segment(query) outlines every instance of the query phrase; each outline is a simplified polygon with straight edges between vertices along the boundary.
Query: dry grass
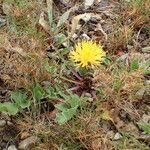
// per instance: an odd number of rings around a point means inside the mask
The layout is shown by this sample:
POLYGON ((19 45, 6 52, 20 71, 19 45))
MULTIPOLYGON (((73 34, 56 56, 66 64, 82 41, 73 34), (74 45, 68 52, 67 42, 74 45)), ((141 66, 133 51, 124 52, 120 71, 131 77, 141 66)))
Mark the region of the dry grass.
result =
MULTIPOLYGON (((134 109, 129 107, 128 103, 132 105, 133 101, 138 102, 138 100, 135 96, 135 94, 141 87, 145 87, 144 83, 143 70, 139 69, 135 71, 130 71, 130 61, 127 62, 126 66, 122 66, 120 62, 115 62, 116 56, 111 56, 112 60, 107 66, 107 70, 105 67, 94 70, 93 78, 92 80, 94 89, 97 93, 97 101, 88 102, 87 107, 79 110, 75 118, 64 125, 59 125, 54 122, 54 117, 49 115, 42 120, 39 116, 33 119, 30 114, 26 117, 20 118, 17 120, 18 128, 22 129, 20 136, 23 134, 27 136, 35 135, 39 137, 39 140, 35 148, 39 149, 52 150, 68 149, 73 150, 117 150, 117 148, 113 146, 112 138, 109 134, 106 123, 102 127, 100 124, 100 120, 111 124, 115 124, 118 131, 110 129, 115 133, 120 131, 118 123, 126 124, 119 117, 119 113, 121 109, 125 110, 133 117, 136 113, 138 120, 140 116, 134 109), (106 118, 102 120, 102 112, 106 112, 113 117, 105 116, 106 118), (125 103, 127 108, 123 108, 125 103)), ((44 81, 49 83, 54 82, 55 74, 47 72, 44 67, 44 62, 48 55, 47 51, 48 49, 52 56, 56 56, 56 60, 50 59, 50 66, 53 66, 53 60, 58 69, 58 76, 64 75, 75 80, 77 79, 71 75, 71 71, 67 68, 69 64, 65 64, 68 58, 65 54, 63 59, 58 56, 60 48, 61 50, 65 46, 55 47, 54 43, 57 42, 42 29, 38 27, 38 23, 41 12, 47 12, 47 10, 45 2, 38 1, 34 2, 32 0, 28 1, 18 0, 16 5, 10 4, 6 12, 8 17, 7 20, 7 25, 0 30, 1 35, 0 38, 0 55, 2 62, 0 62, 0 77, 11 89, 15 90, 21 88, 25 88, 28 92, 32 86, 37 82, 41 83, 44 81), (22 51, 17 51, 19 47, 22 51)), ((130 3, 124 2, 120 2, 122 12, 118 12, 119 16, 111 22, 111 30, 108 34, 108 41, 103 36, 97 37, 98 42, 106 43, 104 49, 110 54, 117 54, 121 51, 121 56, 125 51, 132 52, 137 50, 136 44, 138 43, 138 38, 148 37, 146 32, 143 37, 139 34, 143 29, 147 29, 150 14, 149 10, 150 4, 148 0, 140 0, 138 1, 133 1, 130 3), (132 49, 128 49, 128 45, 133 45, 132 49)), ((56 6, 56 2, 55 5, 56 20, 63 11, 67 9, 64 5, 56 6)), ((75 84, 73 83, 70 84, 66 81, 61 80, 57 77, 56 82, 65 89, 75 84)), ((130 143, 128 146, 124 141, 124 148, 130 147, 130 143)), ((63 28, 62 33, 66 33, 68 31, 64 31, 68 26, 63 28)), ((55 116, 58 111, 57 111, 52 115, 55 116)), ((72 47, 71 41, 69 46, 72 47)), ((50 114, 54 112, 47 112, 50 114)))

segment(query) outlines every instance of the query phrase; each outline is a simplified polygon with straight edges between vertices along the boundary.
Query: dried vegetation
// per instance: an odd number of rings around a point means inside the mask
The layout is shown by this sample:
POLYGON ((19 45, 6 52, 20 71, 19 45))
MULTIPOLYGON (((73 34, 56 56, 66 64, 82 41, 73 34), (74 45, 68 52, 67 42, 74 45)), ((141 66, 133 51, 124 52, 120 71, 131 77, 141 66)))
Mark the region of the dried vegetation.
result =
MULTIPOLYGON (((83 2, 79 1, 60 0, 54 1, 52 6, 50 0, 43 1, 21 0, 1 0, 0 27, 0 102, 10 101, 10 91, 21 90, 25 91, 31 101, 35 94, 32 90, 36 83, 40 83, 46 89, 49 85, 53 87, 51 98, 50 103, 48 97, 44 101, 41 97, 41 103, 34 104, 33 108, 28 108, 20 112, 18 117, 14 116, 10 119, 17 124, 17 139, 13 139, 18 145, 18 141, 34 135, 38 136, 39 141, 30 149, 48 150, 58 150, 62 149, 77 150, 110 150, 131 149, 148 150, 150 145, 149 140, 149 134, 145 133, 144 127, 150 122, 149 115, 150 115, 149 90, 149 77, 148 66, 146 71, 144 67, 149 58, 149 53, 142 53, 142 48, 150 46, 150 24, 149 20, 150 16, 150 4, 149 0, 127 0, 121 1, 103 0, 97 1, 91 7, 85 8, 83 2), (108 56, 107 62, 89 73, 90 78, 85 78, 84 73, 80 74, 74 70, 72 65, 68 59, 68 53, 77 41, 83 39, 91 39, 102 45, 108 56), (84 96, 89 99, 85 107, 80 106, 77 110, 75 117, 63 125, 58 125, 55 121, 56 114, 60 111, 53 106, 64 101, 65 97, 62 92, 68 96, 70 91, 79 96, 84 96), (5 24, 1 26, 1 17, 5 17, 5 24), (142 122, 145 126, 142 128, 138 125, 142 122), (47 69, 46 60, 48 60, 48 64, 51 68, 47 69), (53 11, 53 20, 49 17, 53 11), (34 111, 37 111, 35 116, 34 111), (144 88, 143 94, 141 93, 144 88)), ((6 127, 2 132, 5 134, 6 127)), ((44 91, 40 91, 39 95, 44 91)))

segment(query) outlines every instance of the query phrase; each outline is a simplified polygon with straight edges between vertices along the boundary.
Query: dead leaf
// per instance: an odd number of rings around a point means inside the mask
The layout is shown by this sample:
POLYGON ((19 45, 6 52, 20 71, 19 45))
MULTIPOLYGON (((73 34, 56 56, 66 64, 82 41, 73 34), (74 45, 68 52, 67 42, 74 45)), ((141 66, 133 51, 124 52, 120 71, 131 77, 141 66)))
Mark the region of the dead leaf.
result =
POLYGON ((53 35, 51 29, 50 30, 50 25, 48 23, 45 19, 44 17, 44 13, 43 11, 40 15, 39 24, 44 30, 45 32, 51 35, 53 35))
POLYGON ((7 38, 5 38, 5 42, 3 46, 5 50, 10 51, 16 52, 20 54, 20 55, 24 57, 27 56, 27 53, 25 52, 24 51, 21 47, 15 46, 17 47, 13 47, 10 43, 7 38))
POLYGON ((61 16, 57 24, 57 28, 61 27, 67 20, 69 18, 70 12, 74 11, 76 8, 76 6, 75 6, 71 8, 61 16))
POLYGON ((92 18, 90 17, 95 17, 96 19, 100 19, 102 18, 98 15, 93 13, 86 13, 78 15, 74 17, 73 16, 71 28, 71 32, 70 36, 72 36, 75 32, 79 23, 80 19, 82 19, 86 22, 90 20, 92 18))

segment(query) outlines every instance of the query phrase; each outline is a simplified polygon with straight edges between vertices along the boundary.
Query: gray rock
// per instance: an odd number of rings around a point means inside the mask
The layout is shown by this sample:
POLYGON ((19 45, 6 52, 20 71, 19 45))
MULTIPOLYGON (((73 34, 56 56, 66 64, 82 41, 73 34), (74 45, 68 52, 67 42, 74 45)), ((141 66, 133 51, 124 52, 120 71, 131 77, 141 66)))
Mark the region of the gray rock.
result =
POLYGON ((4 120, 0 120, 0 127, 2 127, 6 125, 6 121, 4 120))
POLYGON ((32 136, 24 140, 19 143, 19 149, 24 150, 30 149, 29 148, 29 147, 37 142, 38 138, 36 136, 32 136))
POLYGON ((143 49, 142 47, 142 52, 145 53, 150 53, 150 47, 144 47, 143 49))
POLYGON ((16 150, 18 149, 14 146, 16 145, 10 145, 7 150, 16 150))
POLYGON ((120 140, 122 137, 122 135, 118 132, 117 132, 114 137, 114 140, 120 140))

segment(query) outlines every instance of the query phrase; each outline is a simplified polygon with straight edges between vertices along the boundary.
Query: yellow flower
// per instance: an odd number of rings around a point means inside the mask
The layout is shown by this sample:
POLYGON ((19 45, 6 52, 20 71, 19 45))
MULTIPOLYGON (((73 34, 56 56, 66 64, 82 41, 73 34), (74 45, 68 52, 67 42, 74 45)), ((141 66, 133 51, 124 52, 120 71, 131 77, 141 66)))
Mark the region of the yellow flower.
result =
POLYGON ((75 50, 71 51, 70 54, 70 58, 76 63, 77 67, 82 67, 97 66, 103 61, 105 56, 106 56, 106 53, 103 51, 102 46, 99 45, 92 41, 83 41, 76 44, 78 45, 75 45, 75 50))

